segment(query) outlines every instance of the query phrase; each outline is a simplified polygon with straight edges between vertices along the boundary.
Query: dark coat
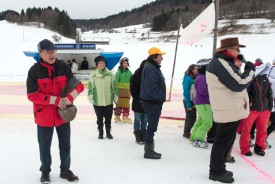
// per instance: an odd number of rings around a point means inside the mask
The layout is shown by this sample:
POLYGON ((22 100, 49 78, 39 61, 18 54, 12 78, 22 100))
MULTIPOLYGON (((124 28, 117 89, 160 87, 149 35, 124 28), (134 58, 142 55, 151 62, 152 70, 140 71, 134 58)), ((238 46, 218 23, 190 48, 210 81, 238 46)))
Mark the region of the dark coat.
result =
POLYGON ((143 113, 144 113, 144 110, 141 105, 140 92, 141 81, 142 73, 146 60, 144 60, 141 64, 139 68, 136 70, 132 76, 130 84, 130 91, 133 99, 132 102, 132 109, 134 112, 143 113))
POLYGON ((253 81, 251 85, 248 88, 249 102, 251 103, 250 110, 253 110, 262 112, 266 110, 267 110, 271 111, 273 106, 273 102, 271 85, 268 78, 267 79, 266 75, 258 75, 253 81))
POLYGON ((160 69, 160 65, 153 60, 147 60, 147 61, 144 66, 142 74, 141 83, 141 87, 140 98, 144 101, 151 103, 162 105, 166 100, 166 89, 165 80, 163 75, 160 69))
POLYGON ((84 70, 88 70, 89 66, 89 64, 87 60, 83 60, 81 65, 81 69, 84 70))

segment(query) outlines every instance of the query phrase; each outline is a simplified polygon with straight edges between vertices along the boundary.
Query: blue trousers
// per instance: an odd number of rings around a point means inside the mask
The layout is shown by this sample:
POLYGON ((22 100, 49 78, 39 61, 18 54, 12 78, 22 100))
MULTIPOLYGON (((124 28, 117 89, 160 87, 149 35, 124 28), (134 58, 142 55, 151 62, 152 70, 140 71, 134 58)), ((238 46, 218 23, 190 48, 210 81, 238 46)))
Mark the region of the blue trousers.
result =
POLYGON ((134 112, 134 129, 135 131, 143 129, 146 129, 147 123, 147 117, 145 113, 134 112))
POLYGON ((160 116, 161 115, 162 105, 163 104, 157 104, 151 103, 144 101, 142 101, 142 106, 145 112, 147 117, 148 123, 146 134, 145 142, 147 143, 151 143, 154 142, 154 134, 157 130, 158 125, 160 116))
MULTIPOLYGON (((39 143, 40 158, 41 164, 40 171, 46 173, 50 173, 51 169, 52 160, 51 157, 51 146, 54 127, 45 127, 37 126, 38 143, 39 143)), ((61 165, 60 164, 61 173, 63 173, 69 170, 71 161, 70 152, 71 147, 70 140, 70 133, 71 135, 70 127, 70 123, 66 123, 55 128, 58 136, 61 165)))

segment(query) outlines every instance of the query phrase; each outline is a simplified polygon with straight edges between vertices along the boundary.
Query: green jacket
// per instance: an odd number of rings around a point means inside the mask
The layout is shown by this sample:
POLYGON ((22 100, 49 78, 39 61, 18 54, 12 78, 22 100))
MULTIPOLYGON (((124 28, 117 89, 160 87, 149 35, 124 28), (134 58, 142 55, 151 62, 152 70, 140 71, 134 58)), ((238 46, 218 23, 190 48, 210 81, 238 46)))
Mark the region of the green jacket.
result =
POLYGON ((127 68, 125 69, 122 70, 122 72, 119 68, 117 71, 115 75, 115 80, 116 84, 119 83, 126 83, 130 84, 130 81, 132 76, 132 72, 127 68))
POLYGON ((106 68, 102 70, 97 69, 92 71, 90 75, 90 78, 88 82, 88 99, 91 104, 98 106, 105 106, 113 104, 113 101, 117 101, 118 97, 118 92, 117 88, 115 84, 115 80, 114 76, 112 72, 106 68))

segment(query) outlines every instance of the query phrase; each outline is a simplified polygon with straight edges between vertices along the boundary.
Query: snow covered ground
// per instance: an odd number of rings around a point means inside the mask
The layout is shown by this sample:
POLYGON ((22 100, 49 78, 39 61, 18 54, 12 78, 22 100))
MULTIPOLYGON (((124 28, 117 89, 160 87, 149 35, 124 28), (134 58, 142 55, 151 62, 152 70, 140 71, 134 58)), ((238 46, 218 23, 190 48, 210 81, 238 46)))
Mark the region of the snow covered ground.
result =
MULTIPOLYGON (((177 184, 184 183, 189 184, 216 183, 208 179, 209 159, 211 148, 207 149, 194 148, 187 139, 182 139, 182 127, 178 126, 183 122, 169 124, 162 121, 155 136, 156 148, 155 150, 163 154, 161 160, 149 160, 143 158, 143 146, 139 145, 134 142, 133 130, 132 125, 128 124, 121 125, 113 124, 113 140, 104 139, 99 141, 97 138, 96 123, 94 119, 89 120, 79 120, 72 122, 72 163, 71 168, 80 178, 79 183, 84 184, 108 184, 112 183, 117 184, 177 184)), ((21 184, 34 184, 39 183, 40 174, 39 169, 40 164, 36 131, 36 127, 32 119, 1 119, 0 128, 0 166, 0 183, 21 184)), ((275 136, 273 132, 269 140, 273 147, 267 150, 264 157, 257 156, 247 157, 240 155, 238 144, 238 136, 233 149, 233 155, 237 161, 233 164, 227 164, 227 169, 234 172, 235 183, 242 184, 252 183, 263 184, 275 183, 275 165, 274 161, 275 149, 275 136)), ((52 146, 52 158, 53 162, 51 176, 52 183, 69 183, 59 177, 59 154, 56 134, 54 134, 52 146)))
MULTIPOLYGON (((113 140, 97 140, 96 121, 95 116, 84 116, 84 118, 79 118, 72 122, 72 170, 79 176, 81 184, 105 184, 109 183, 120 184, 175 184, 186 183, 191 184, 216 183, 208 180, 209 158, 211 149, 200 149, 192 147, 187 139, 182 139, 182 121, 170 121, 162 119, 157 133, 155 137, 157 151, 163 155, 161 160, 148 160, 143 158, 143 147, 134 143, 133 128, 131 124, 113 125, 113 140)), ((31 111, 26 115, 5 113, 4 108, 8 109, 10 104, 28 103, 24 91, 20 94, 11 96, 10 92, 6 90, 6 94, 0 94, 0 146, 0 183, 7 184, 32 184, 39 183, 40 174, 39 169, 40 165, 36 130, 31 111)), ((15 25, 0 20, 0 38, 1 42, 0 49, 1 56, 0 81, 4 82, 25 81, 28 69, 34 62, 32 58, 24 57, 23 50, 36 50, 37 43, 44 38, 50 39, 54 33, 45 29, 15 25)), ((121 33, 97 33, 92 36, 110 37, 111 45, 98 46, 108 51, 123 51, 125 56, 129 57, 132 72, 138 67, 141 61, 148 56, 147 52, 150 47, 155 46, 168 53, 164 56, 163 64, 161 68, 167 81, 167 88, 169 86, 175 51, 175 42, 165 42, 152 39, 145 41, 139 41, 140 33, 148 31, 139 25, 136 33, 125 33, 125 28, 117 28, 121 33)), ((236 163, 227 165, 227 169, 234 172, 235 183, 251 183, 264 184, 275 183, 275 136, 273 132, 268 140, 274 147, 265 151, 266 155, 262 157, 255 155, 251 157, 241 156, 238 144, 239 134, 236 140, 233 151, 236 163)), ((178 50, 175 74, 174 88, 181 88, 181 80, 187 67, 201 58, 210 58, 212 54, 212 35, 192 46, 180 44, 178 50)), ((242 52, 248 60, 253 61, 259 57, 265 62, 270 62, 274 57, 274 29, 268 29, 269 34, 237 35, 231 35, 225 36, 238 36, 240 43, 248 46, 242 52)), ((52 183, 69 183, 59 178, 59 159, 57 138, 54 133, 52 149, 52 156, 53 162, 51 176, 52 183)), ((184 111, 181 100, 172 107, 184 111)), ((63 43, 74 43, 73 39, 62 38, 63 43)), ((262 20, 250 20, 248 24, 259 24, 262 20)), ((77 101, 84 101, 86 97, 82 94, 77 101)), ((150 33, 153 38, 161 33, 150 33)), ((126 30, 134 29, 133 25, 126 30)), ((219 37, 219 40, 225 37, 219 37)))

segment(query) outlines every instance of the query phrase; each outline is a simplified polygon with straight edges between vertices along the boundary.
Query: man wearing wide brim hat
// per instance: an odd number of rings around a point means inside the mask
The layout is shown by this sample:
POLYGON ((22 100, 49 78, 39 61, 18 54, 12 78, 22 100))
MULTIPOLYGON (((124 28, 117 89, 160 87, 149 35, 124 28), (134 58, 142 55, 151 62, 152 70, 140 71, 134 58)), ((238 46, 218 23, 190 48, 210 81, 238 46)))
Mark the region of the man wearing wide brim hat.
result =
POLYGON ((244 48, 247 46, 239 44, 238 38, 236 37, 232 37, 234 38, 228 38, 221 40, 221 44, 220 47, 215 50, 215 52, 219 52, 232 48, 244 48))
POLYGON ((208 86, 210 102, 213 114, 213 118, 217 125, 217 130, 215 140, 211 151, 209 180, 219 181, 225 183, 230 183, 234 182, 233 173, 226 170, 225 161, 226 163, 226 157, 234 143, 236 137, 236 133, 240 120, 246 118, 249 114, 249 101, 247 92, 247 88, 251 83, 254 76, 255 66, 250 62, 248 60, 244 68, 244 73, 240 73, 238 68, 234 63, 240 60, 236 57, 240 54, 240 48, 246 47, 240 43, 237 37, 230 38, 222 39, 220 46, 215 52, 214 56, 207 67, 206 75, 206 79, 208 86))

